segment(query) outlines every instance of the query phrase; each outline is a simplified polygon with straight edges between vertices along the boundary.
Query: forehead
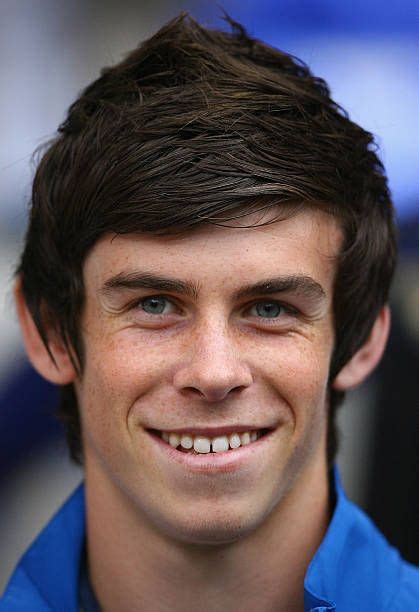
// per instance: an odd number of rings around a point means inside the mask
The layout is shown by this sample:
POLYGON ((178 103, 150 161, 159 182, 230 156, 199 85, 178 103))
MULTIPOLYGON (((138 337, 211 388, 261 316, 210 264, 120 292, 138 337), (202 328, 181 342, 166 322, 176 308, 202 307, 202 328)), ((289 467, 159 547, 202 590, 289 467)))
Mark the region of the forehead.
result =
POLYGON ((260 227, 240 227, 260 221, 258 217, 251 215, 235 223, 229 222, 229 227, 207 225, 181 235, 173 236, 154 236, 149 234, 105 235, 99 239, 87 256, 84 267, 84 278, 86 287, 100 287, 111 277, 121 273, 135 273, 138 269, 158 275, 171 275, 195 283, 227 288, 268 276, 299 274, 309 275, 327 287, 332 287, 336 265, 336 258, 341 244, 342 234, 335 219, 322 211, 305 210, 291 217, 260 227))

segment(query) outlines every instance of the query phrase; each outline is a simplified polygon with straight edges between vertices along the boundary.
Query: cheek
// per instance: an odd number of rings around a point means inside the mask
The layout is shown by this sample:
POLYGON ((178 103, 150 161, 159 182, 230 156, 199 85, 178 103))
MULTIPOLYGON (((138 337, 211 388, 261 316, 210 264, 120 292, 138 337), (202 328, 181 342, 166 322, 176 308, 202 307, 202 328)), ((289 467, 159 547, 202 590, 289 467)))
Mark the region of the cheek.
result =
POLYGON ((325 440, 327 432, 328 392, 329 351, 322 351, 320 347, 308 346, 304 347, 292 345, 278 357, 275 375, 275 389, 281 401, 286 406, 285 413, 288 421, 289 433, 288 446, 292 457, 291 462, 296 469, 306 464, 307 460, 314 455, 325 440))
POLYGON ((108 400, 112 398, 121 401, 133 400, 150 390, 157 380, 163 381, 166 377, 169 366, 168 352, 162 352, 159 347, 153 346, 138 337, 135 332, 130 332, 108 337, 104 335, 91 338, 86 350, 86 368, 83 383, 91 389, 96 388, 98 392, 108 400))
POLYGON ((308 399, 312 398, 315 402, 315 398, 322 398, 326 392, 329 368, 329 356, 328 352, 324 353, 320 350, 315 350, 313 346, 310 348, 293 353, 289 352, 289 358, 294 360, 295 365, 295 376, 296 380, 295 385, 301 395, 305 395, 308 399))
POLYGON ((265 353, 262 369, 265 379, 275 390, 278 395, 285 401, 289 408, 291 416, 295 422, 296 427, 305 426, 308 421, 325 412, 330 355, 330 349, 329 345, 313 342, 307 342, 305 338, 289 338, 271 351, 265 353))
POLYGON ((159 343, 150 343, 134 330, 123 330, 123 333, 108 335, 99 333, 87 335, 85 343, 85 368, 82 381, 78 388, 78 394, 81 416, 86 442, 98 447, 108 454, 117 448, 130 443, 130 439, 136 427, 139 412, 144 415, 164 409, 166 405, 161 396, 170 381, 175 362, 174 355, 180 351, 168 350, 167 345, 163 350, 159 343))
POLYGON ((294 420, 294 430, 293 437, 295 445, 293 453, 298 463, 303 462, 314 453, 326 436, 328 407, 327 398, 327 386, 329 366, 329 353, 324 353, 319 349, 318 351, 308 350, 300 352, 296 358, 297 362, 294 381, 287 389, 294 420))
POLYGON ((270 369, 273 374, 279 377, 284 376, 284 382, 288 380, 291 385, 301 384, 302 388, 313 386, 313 392, 315 387, 327 381, 331 349, 329 345, 308 341, 304 338, 296 338, 290 337, 281 339, 281 343, 274 347, 267 354, 265 350, 264 366, 270 369))

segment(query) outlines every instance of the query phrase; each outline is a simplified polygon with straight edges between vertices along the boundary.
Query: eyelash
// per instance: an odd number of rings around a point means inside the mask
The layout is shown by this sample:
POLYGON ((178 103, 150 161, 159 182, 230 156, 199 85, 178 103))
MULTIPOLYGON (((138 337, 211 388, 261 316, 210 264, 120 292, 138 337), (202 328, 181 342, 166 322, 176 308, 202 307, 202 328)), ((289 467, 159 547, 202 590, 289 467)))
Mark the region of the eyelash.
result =
MULTIPOLYGON (((151 296, 146 296, 144 297, 140 300, 134 303, 134 308, 141 306, 142 306, 145 301, 155 299, 164 300, 169 303, 173 306, 177 306, 175 301, 173 299, 163 295, 149 295, 151 296)), ((145 313, 148 314, 153 317, 156 316, 163 316, 164 313, 158 313, 154 314, 150 313, 145 313)))
MULTIPOLYGON (((259 299, 244 307, 247 312, 259 304, 276 304, 284 313, 286 315, 295 316, 299 314, 299 310, 294 307, 274 299, 259 299)), ((141 300, 138 300, 132 304, 132 308, 136 309, 142 306, 145 300, 156 299, 160 299, 164 300, 179 309, 176 302, 173 298, 163 295, 156 295, 144 296, 141 300)), ((251 315, 260 320, 273 322, 284 316, 279 314, 277 317, 263 317, 255 315, 251 315)), ((161 316, 165 316, 165 313, 147 313, 144 309, 144 313, 154 318, 161 316)))

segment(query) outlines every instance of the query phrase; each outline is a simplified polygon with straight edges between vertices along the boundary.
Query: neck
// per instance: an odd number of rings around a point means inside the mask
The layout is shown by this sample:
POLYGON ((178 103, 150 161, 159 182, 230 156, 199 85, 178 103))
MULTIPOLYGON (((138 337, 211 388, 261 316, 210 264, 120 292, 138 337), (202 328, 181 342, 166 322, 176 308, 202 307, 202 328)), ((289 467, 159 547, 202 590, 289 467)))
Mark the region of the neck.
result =
POLYGON ((324 536, 329 519, 327 470, 324 459, 320 458, 308 466, 278 505, 254 532, 238 541, 221 545, 190 545, 171 539, 157 531, 138 511, 115 483, 111 484, 102 471, 86 464, 87 535, 90 578, 96 594, 105 612, 177 610, 199 608, 211 611, 257 610, 261 612, 276 609, 299 612, 303 610, 304 576, 309 563, 324 536))

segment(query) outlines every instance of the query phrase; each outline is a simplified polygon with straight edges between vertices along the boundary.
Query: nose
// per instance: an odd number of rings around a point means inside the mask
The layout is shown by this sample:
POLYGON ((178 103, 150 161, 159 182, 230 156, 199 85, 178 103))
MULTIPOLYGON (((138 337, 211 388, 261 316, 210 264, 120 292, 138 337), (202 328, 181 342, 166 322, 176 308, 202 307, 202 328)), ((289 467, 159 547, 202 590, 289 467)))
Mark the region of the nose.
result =
POLYGON ((211 402, 222 401, 230 395, 243 391, 252 384, 253 380, 252 374, 249 366, 244 360, 237 345, 225 325, 211 324, 213 325, 203 325, 196 333, 191 336, 186 354, 186 358, 174 375, 173 383, 177 390, 184 394, 188 394, 211 402))

